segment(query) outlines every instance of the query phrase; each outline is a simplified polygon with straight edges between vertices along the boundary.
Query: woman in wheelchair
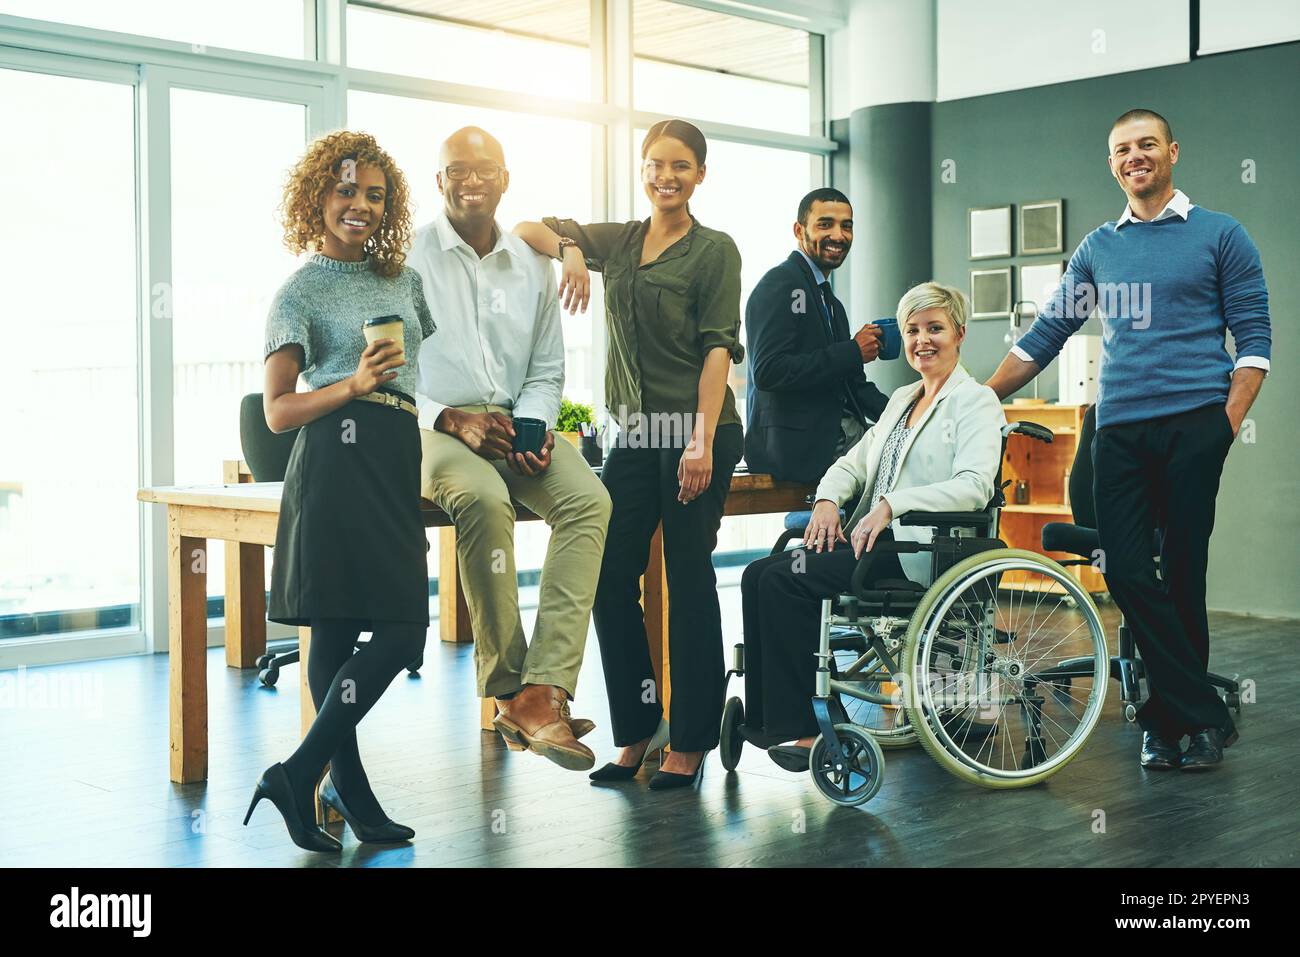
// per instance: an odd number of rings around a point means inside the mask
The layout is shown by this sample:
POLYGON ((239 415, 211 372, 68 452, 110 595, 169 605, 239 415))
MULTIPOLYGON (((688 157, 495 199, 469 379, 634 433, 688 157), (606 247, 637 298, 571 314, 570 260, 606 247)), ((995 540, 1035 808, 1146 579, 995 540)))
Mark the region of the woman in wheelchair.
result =
MULTIPOLYGON (((794 743, 768 747, 772 760, 789 771, 806 771, 819 725, 812 706, 822 602, 847 592, 859 558, 885 540, 930 542, 932 528, 900 525, 895 518, 911 511, 968 512, 983 509, 992 498, 1001 455, 1003 410, 994 391, 978 382, 958 363, 968 314, 961 291, 929 281, 906 291, 896 309, 906 359, 922 380, 896 389, 878 422, 821 478, 802 548, 764 558, 749 565, 742 578, 746 725, 751 741, 794 743), (848 522, 841 526, 841 508, 857 501, 848 522)), ((930 555, 879 552, 872 562, 867 584, 921 592, 931 583, 930 555)))

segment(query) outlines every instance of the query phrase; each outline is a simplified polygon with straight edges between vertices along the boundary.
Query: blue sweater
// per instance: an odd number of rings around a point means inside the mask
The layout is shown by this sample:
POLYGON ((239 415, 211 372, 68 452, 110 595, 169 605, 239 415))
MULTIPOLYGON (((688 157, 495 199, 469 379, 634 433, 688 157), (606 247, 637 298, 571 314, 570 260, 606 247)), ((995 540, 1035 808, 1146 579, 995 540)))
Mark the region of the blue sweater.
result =
POLYGON ((1231 331, 1238 356, 1270 357, 1271 339, 1267 292, 1257 249, 1242 226, 1230 216, 1193 205, 1186 220, 1176 215, 1154 222, 1106 223, 1087 235, 1072 256, 1060 286, 1018 345, 1044 369, 1096 307, 1103 325, 1103 345, 1099 381, 1097 427, 1154 418, 1226 402, 1234 364, 1226 349, 1225 330, 1231 331))

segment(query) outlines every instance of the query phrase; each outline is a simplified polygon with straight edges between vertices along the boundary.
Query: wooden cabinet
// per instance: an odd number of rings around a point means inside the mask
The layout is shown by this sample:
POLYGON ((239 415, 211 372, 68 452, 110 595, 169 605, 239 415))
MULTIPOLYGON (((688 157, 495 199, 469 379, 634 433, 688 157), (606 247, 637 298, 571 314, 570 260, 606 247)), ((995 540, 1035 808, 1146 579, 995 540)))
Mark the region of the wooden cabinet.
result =
MULTIPOLYGON (((1043 551, 1041 535, 1043 526, 1050 522, 1072 522, 1072 513, 1069 502, 1068 475, 1073 466, 1083 416, 1087 406, 1050 403, 1043 400, 1018 400, 1003 404, 1007 422, 1028 421, 1050 428, 1054 434, 1053 442, 1048 444, 1017 434, 1009 435, 1002 470, 1002 481, 1011 483, 1005 490, 1007 504, 1000 515, 1000 537, 1010 547, 1031 550, 1058 560, 1078 558, 1065 553, 1043 551), (1018 501, 1017 489, 1023 481, 1027 502, 1018 501)), ((1069 570, 1091 594, 1101 594, 1107 591, 1103 576, 1092 566, 1068 566, 1069 570)), ((1003 578, 1003 587, 1025 587, 1024 576, 1011 573, 1003 578)))

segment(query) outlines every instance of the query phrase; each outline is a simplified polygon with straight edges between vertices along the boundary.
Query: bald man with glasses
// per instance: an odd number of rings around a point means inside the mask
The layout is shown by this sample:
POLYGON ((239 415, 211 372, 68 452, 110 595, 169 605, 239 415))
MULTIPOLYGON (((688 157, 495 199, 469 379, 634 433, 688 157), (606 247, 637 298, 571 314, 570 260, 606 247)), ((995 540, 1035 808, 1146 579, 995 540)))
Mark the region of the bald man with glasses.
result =
POLYGON ((559 411, 565 366, 557 283, 551 264, 498 223, 494 215, 510 181, 501 144, 484 130, 467 126, 442 143, 437 183, 445 204, 433 221, 417 230, 407 263, 422 276, 426 298, 434 305, 442 334, 436 347, 420 349, 417 397, 423 446, 422 493, 446 511, 456 526, 459 567, 474 633, 478 694, 496 698, 498 730, 513 749, 527 748, 570 770, 593 767, 595 755, 577 739, 595 726, 568 713, 585 647, 610 511, 610 497, 578 451, 569 442, 556 443, 552 431, 559 411), (515 515, 512 499, 539 515, 551 527, 532 642, 526 642, 520 615, 513 538, 515 515), (541 419, 548 429, 540 454, 512 452, 513 417, 541 419))

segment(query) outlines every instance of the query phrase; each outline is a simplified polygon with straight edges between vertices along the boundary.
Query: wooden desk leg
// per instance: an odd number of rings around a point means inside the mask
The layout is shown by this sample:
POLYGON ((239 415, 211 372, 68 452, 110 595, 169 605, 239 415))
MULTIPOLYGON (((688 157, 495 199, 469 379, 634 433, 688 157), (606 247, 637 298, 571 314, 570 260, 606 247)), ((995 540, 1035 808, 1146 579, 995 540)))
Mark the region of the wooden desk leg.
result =
POLYGON ((441 527, 439 531, 439 621, 440 637, 443 642, 471 643, 473 639, 471 623, 465 598, 458 575, 458 557, 456 547, 456 532, 454 527, 441 527))
MULTIPOLYGON (((308 671, 307 666, 310 652, 311 638, 311 628, 306 626, 298 626, 300 665, 300 679, 299 683, 300 699, 300 734, 305 737, 316 715, 316 711, 307 678, 308 671)), ((316 796, 315 800, 317 823, 331 823, 341 821, 342 817, 332 810, 327 811, 316 796)))
POLYGON ((307 626, 298 626, 299 653, 300 659, 299 663, 300 719, 300 736, 305 736, 314 720, 316 712, 308 681, 308 663, 311 640, 311 629, 307 626))
POLYGON ((670 694, 670 667, 668 637, 668 593, 665 575, 661 524, 652 538, 647 568, 642 580, 642 601, 647 639, 656 681, 656 690, 666 718, 669 714, 670 694))
POLYGON ((480 727, 482 731, 491 732, 496 731, 493 721, 498 712, 493 696, 480 699, 480 727))
POLYGON ((246 669, 254 667, 258 658, 266 652, 265 546, 257 544, 227 542, 225 552, 225 643, 226 663, 228 667, 246 669))
POLYGON ((208 758, 206 664, 206 579, 207 539, 182 536, 179 530, 179 506, 168 506, 168 591, 170 779, 180 784, 206 780, 208 758))

